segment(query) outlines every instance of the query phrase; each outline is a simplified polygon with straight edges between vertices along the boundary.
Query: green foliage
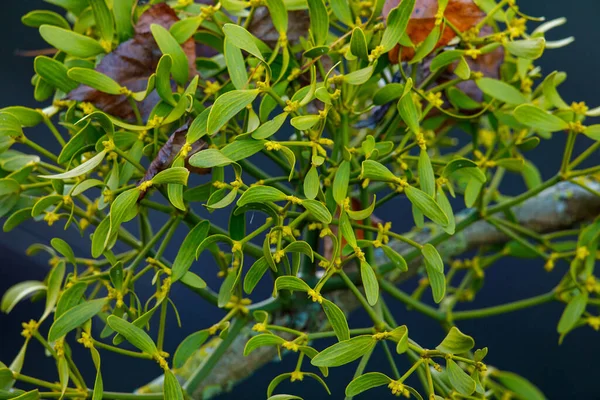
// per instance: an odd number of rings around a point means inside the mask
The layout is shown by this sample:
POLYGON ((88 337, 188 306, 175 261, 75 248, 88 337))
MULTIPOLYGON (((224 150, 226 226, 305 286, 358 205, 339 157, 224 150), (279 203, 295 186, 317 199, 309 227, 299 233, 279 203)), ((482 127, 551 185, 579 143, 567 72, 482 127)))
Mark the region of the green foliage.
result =
MULTIPOLYGON (((57 237, 29 248, 28 254, 47 253, 52 267, 44 281, 22 281, 3 294, 0 310, 13 313, 26 298, 44 299, 44 310, 38 319, 23 324, 24 346, 9 367, 0 363, 1 398, 35 399, 47 397, 90 398, 209 398, 216 389, 204 386, 219 364, 228 386, 260 366, 249 362, 286 354, 298 358, 295 370, 279 373, 265 390, 268 399, 300 399, 295 395, 273 394, 283 381, 317 380, 329 394, 328 369, 358 361, 355 377, 344 390, 347 398, 384 385, 394 394, 414 398, 495 398, 544 399, 544 395, 525 378, 484 365, 487 348, 475 349, 475 340, 459 330, 460 320, 486 317, 554 301, 565 304, 557 328, 560 341, 584 324, 599 330, 600 319, 591 308, 599 302, 600 285, 595 278, 600 222, 578 217, 565 222, 529 221, 517 208, 562 180, 599 196, 594 155, 600 139, 600 125, 587 122, 600 114, 582 103, 566 104, 558 91, 567 74, 555 71, 544 77, 534 62, 548 49, 564 46, 571 40, 546 41, 545 33, 565 20, 549 21, 528 34, 536 19, 523 14, 512 1, 379 1, 311 0, 223 1, 214 6, 185 1, 144 4, 130 0, 51 0, 68 12, 32 11, 21 19, 58 52, 34 59, 33 98, 53 103, 42 110, 13 106, 0 110, 0 213, 7 233, 27 220, 65 227, 90 238, 86 254, 57 237), (569 267, 550 293, 485 309, 456 310, 457 305, 474 300, 485 283, 485 270, 506 257, 541 259, 550 272, 558 262, 569 267), (138 395, 107 392, 100 355, 106 351, 157 363, 165 374, 161 385, 149 384, 138 395), (167 317, 181 318, 170 294, 185 287, 196 306, 224 308, 222 319, 187 336, 176 349, 164 349, 167 317), (447 335, 438 342, 420 345, 418 337, 394 320, 389 297, 442 323, 447 335), (562 134, 568 136, 557 176, 545 181, 528 156, 543 141, 562 134), (29 342, 38 340, 56 361, 58 384, 20 375, 29 342), (83 379, 70 355, 75 340, 89 350, 96 372, 93 388, 83 379), (391 223, 394 216, 379 211, 386 202, 413 213, 409 233, 400 233, 391 223), (43 123, 61 147, 58 155, 28 138, 29 129, 43 123), (526 189, 515 198, 503 193, 502 179, 509 174, 522 176, 526 189), (372 321, 365 327, 350 326, 346 315, 359 305, 372 321), (395 376, 384 375, 390 368, 369 363, 373 350, 383 346, 395 376), (229 217, 228 230, 199 215, 202 209, 229 217), (211 257, 223 281, 208 288, 211 257), (415 292, 407 294, 395 284, 418 277, 415 292), (273 297, 257 298, 257 285, 272 285, 273 297), (424 386, 417 389, 404 384, 411 375, 419 375, 424 386), (140 285, 153 285, 154 295, 141 299, 140 285), (396 361, 407 356, 411 365, 406 371, 398 371, 396 361), (587 151, 574 155, 575 140, 587 143, 587 151), (19 391, 22 382, 39 387, 39 391, 19 391), (475 249, 473 259, 457 259, 463 252, 475 249), (321 338, 334 338, 336 342, 323 349, 321 338), (165 257, 167 247, 178 251, 173 260, 165 257), (435 25, 417 14, 435 15, 435 25), (189 174, 207 175, 201 184, 189 174), (462 129, 460 146, 454 135, 462 129)), ((569 209, 564 202, 548 211, 555 218, 555 209, 569 209)))

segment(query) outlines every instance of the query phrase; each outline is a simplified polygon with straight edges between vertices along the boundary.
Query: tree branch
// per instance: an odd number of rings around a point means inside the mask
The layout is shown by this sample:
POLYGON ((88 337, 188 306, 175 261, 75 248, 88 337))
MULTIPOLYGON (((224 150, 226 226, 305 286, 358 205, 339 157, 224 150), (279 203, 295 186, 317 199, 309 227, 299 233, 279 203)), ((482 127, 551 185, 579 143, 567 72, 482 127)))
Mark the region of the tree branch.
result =
MULTIPOLYGON (((600 215, 600 197, 591 192, 600 190, 600 183, 589 178, 579 182, 584 183, 591 191, 571 182, 561 182, 543 191, 512 210, 520 225, 539 233, 555 232, 569 228, 581 222, 590 220, 600 215)), ((230 389, 277 356, 276 350, 271 347, 263 347, 256 350, 249 356, 243 357, 244 345, 253 334, 250 323, 242 331, 234 341, 209 375, 192 395, 193 399, 208 399, 230 389)), ((444 259, 457 256, 471 249, 484 245, 503 243, 508 240, 507 236, 486 221, 477 221, 437 246, 444 259)), ((309 304, 303 309, 287 311, 285 315, 276 315, 274 323, 288 326, 301 330, 309 327, 323 330, 328 328, 327 320, 320 307, 309 304)), ((180 370, 176 371, 178 378, 185 382, 208 359, 221 340, 213 339, 195 354, 180 370)), ((360 305, 348 290, 340 289, 327 294, 328 298, 336 303, 346 313, 350 313, 360 305)), ((422 264, 420 258, 416 258, 409 264, 409 272, 398 275, 396 281, 402 281, 414 276, 422 264)), ((138 390, 142 393, 162 391, 162 376, 138 390)), ((420 243, 427 243, 437 232, 430 231, 417 234, 413 239, 420 243)), ((414 249, 402 242, 395 241, 390 244, 399 252, 406 254, 414 249)), ((376 251, 377 265, 386 264, 387 260, 381 252, 376 251)), ((458 215, 457 222, 462 219, 458 215)))

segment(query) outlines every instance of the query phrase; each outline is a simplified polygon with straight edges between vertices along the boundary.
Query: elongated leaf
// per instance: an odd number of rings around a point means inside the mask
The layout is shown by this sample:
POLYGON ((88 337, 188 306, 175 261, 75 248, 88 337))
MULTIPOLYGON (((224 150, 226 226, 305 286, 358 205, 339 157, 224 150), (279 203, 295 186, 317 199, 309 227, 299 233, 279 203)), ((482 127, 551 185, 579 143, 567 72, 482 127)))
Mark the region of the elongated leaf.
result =
POLYGON ((275 282, 275 287, 277 290, 281 290, 300 291, 307 292, 311 290, 310 286, 300 279, 296 277, 288 276, 280 276, 275 282))
POLYGON ((92 158, 88 160, 80 165, 64 173, 59 174, 55 175, 40 175, 39 178, 52 179, 58 179, 63 180, 77 177, 85 174, 95 169, 104 159, 107 151, 103 150, 92 158))
POLYGON ((337 204, 341 205, 344 201, 346 199, 348 188, 350 173, 350 163, 347 161, 342 161, 336 172, 333 184, 333 196, 337 204))
POLYGON ((105 52, 105 50, 99 42, 87 36, 82 35, 75 32, 54 26, 46 25, 42 25, 39 29, 41 35, 44 40, 54 47, 72 56, 82 58, 89 58, 105 52))
POLYGON ((179 345, 177 349, 173 358, 173 368, 181 368, 188 359, 196 352, 197 352, 204 343, 208 338, 210 336, 208 330, 201 330, 190 335, 185 338, 179 345))
POLYGON ((517 120, 525 125, 540 131, 551 132, 568 129, 568 123, 560 118, 549 113, 533 105, 525 104, 515 108, 513 115, 517 120))
POLYGON ((388 385, 391 381, 389 377, 384 374, 377 372, 368 372, 356 378, 348 384, 346 388, 345 393, 347 397, 352 397, 357 395, 367 390, 384 385, 388 385))
POLYGON ((271 334, 261 334, 251 338, 246 344, 244 350, 245 357, 255 350, 260 347, 267 346, 281 345, 285 341, 281 337, 271 334))
POLYGON ((208 233, 210 225, 209 221, 202 221, 195 226, 188 234, 181 245, 181 246, 173 263, 171 278, 174 283, 181 278, 190 268, 195 258, 195 252, 198 247, 206 237, 208 233))
POLYGON ((272 202, 283 201, 288 197, 284 193, 277 189, 269 186, 252 186, 243 194, 237 202, 237 205, 240 207, 250 203, 272 202))
POLYGON ((375 272, 371 266, 365 261, 361 261, 360 266, 361 277, 365 292, 368 303, 372 306, 376 304, 378 300, 379 294, 379 286, 375 272))
POLYGON ((574 325, 578 322, 586 308, 588 299, 588 295, 587 292, 582 292, 572 297, 569 301, 563 312, 559 321, 557 329, 558 333, 562 334, 566 333, 573 328, 574 325))
POLYGON ((178 380, 171 370, 167 369, 164 375, 164 381, 163 394, 165 399, 174 400, 184 400, 183 392, 178 380))
POLYGON ((42 282, 30 280, 32 281, 23 281, 13 286, 4 293, 0 305, 0 310, 5 313, 9 313, 20 301, 29 297, 42 290, 46 290, 46 286, 42 282))
POLYGON ((227 39, 231 41, 231 44, 233 44, 239 48, 246 51, 260 60, 264 61, 263 56, 256 43, 253 35, 241 26, 233 24, 223 24, 223 30, 225 34, 227 39))
POLYGON ((339 341, 349 340, 350 338, 348 323, 342 310, 336 305, 329 300, 323 299, 322 307, 339 341))
POLYGON ((211 109, 208 119, 207 131, 210 135, 214 134, 219 130, 232 118, 247 106, 254 101, 260 90, 254 89, 252 90, 234 90, 226 93, 218 97, 211 109))
POLYGON ((310 30, 317 46, 323 45, 326 42, 329 30, 329 16, 323 0, 307 0, 310 19, 310 30))
POLYGON ((159 354, 155 344, 148 334, 142 329, 131 323, 126 321, 123 319, 113 315, 112 315, 107 318, 108 325, 115 331, 125 337, 125 339, 137 348, 145 353, 152 355, 159 354))
POLYGON ((261 257, 251 266, 244 279, 243 286, 244 290, 247 294, 251 294, 254 289, 260 280, 268 270, 269 265, 265 258, 261 257))
POLYGON ((405 32, 411 15, 415 5, 415 0, 404 0, 388 14, 387 25, 380 44, 383 48, 384 52, 387 52, 396 46, 405 32))
POLYGON ((446 360, 446 367, 448 378, 453 387, 460 393, 467 396, 472 394, 475 390, 476 384, 474 380, 451 359, 450 358, 446 360))
POLYGON ((332 219, 332 215, 324 204, 320 201, 307 199, 302 201, 302 206, 307 210, 315 217, 317 221, 320 221, 326 224, 331 223, 332 219))
POLYGON ((50 342, 54 342, 93 317, 101 311, 107 301, 106 297, 85 302, 76 306, 66 311, 58 318, 55 321, 50 328, 48 335, 48 339, 50 342))
POLYGON ((339 342, 325 349, 311 360, 312 364, 319 367, 331 367, 340 366, 351 362, 361 357, 371 351, 376 344, 376 340, 369 335, 365 335, 361 336, 357 336, 348 340, 339 342))
POLYGON ((162 53, 170 56, 172 60, 172 73, 174 78, 180 85, 184 85, 188 81, 189 75, 188 59, 184 51, 181 46, 168 30, 166 30, 163 26, 156 24, 152 24, 150 27, 152 34, 162 53))
POLYGON ((448 225, 449 221, 448 218, 437 203, 436 204, 433 198, 422 191, 413 187, 409 186, 405 188, 405 192, 408 198, 411 202, 414 205, 426 216, 433 221, 443 227, 448 225))
POLYGON ((527 98, 517 89, 509 84, 499 80, 491 78, 482 78, 475 81, 477 85, 482 91, 482 92, 502 102, 513 105, 520 105, 528 102, 527 98))
POLYGON ((446 353, 455 354, 459 354, 467 352, 473 348, 475 344, 473 338, 463 333, 456 327, 452 327, 449 332, 441 343, 435 348, 438 350, 446 353))

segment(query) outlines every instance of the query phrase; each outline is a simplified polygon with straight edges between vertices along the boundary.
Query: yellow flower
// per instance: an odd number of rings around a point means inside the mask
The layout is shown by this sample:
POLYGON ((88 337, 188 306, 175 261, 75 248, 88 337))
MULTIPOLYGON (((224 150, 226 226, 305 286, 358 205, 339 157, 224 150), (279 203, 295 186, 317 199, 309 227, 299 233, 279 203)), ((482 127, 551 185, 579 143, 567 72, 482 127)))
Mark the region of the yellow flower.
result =
POLYGON ((208 96, 216 95, 221 88, 221 86, 218 82, 206 81, 206 88, 204 89, 204 93, 208 96))
POLYGON ((355 246, 354 249, 353 248, 355 254, 360 261, 366 261, 364 253, 360 248, 361 247, 355 246))
POLYGON ((589 109, 586 104, 585 102, 573 102, 571 105, 571 109, 575 114, 584 115, 586 114, 589 109))
POLYGON ((32 319, 28 322, 26 322, 22 323, 23 330, 21 333, 21 335, 28 339, 32 337, 35 333, 37 330, 39 326, 38 322, 32 319))
POLYGON ((57 214, 53 212, 47 212, 44 217, 44 221, 46 221, 49 227, 50 226, 51 226, 60 219, 60 216, 57 214))
POLYGON ((292 113, 297 111, 299 109, 300 105, 298 101, 294 101, 288 100, 286 102, 286 107, 284 108, 284 112, 288 113, 292 113))
POLYGON ((141 190, 140 191, 144 192, 148 190, 153 184, 154 183, 150 180, 147 181, 143 182, 137 187, 141 190))
POLYGON ((583 246, 582 247, 578 247, 576 251, 576 255, 577 259, 581 260, 585 260, 585 259, 590 253, 587 247, 583 246))
POLYGON ((598 331, 600 330, 600 316, 596 316, 592 317, 588 317, 587 320, 587 324, 595 330, 598 331))
POLYGON ((408 398, 410 395, 409 391, 406 389, 402 382, 401 382, 397 380, 395 381, 391 381, 387 387, 391 390, 392 394, 398 396, 402 395, 408 398))
POLYGON ((384 50, 383 46, 379 45, 373 49, 368 57, 369 62, 372 62, 379 58, 384 52, 384 50))
POLYGON ((426 98, 434 107, 439 107, 443 106, 444 102, 442 99, 442 93, 440 92, 435 93, 431 92, 427 93, 426 98))
POLYGON ((85 347, 88 348, 93 348, 94 346, 91 336, 87 333, 86 332, 82 332, 81 338, 77 340, 80 343, 85 347))
POLYGON ((84 102, 79 105, 81 109, 84 114, 88 115, 94 112, 95 111, 95 107, 90 103, 86 102, 84 102))
POLYGON ((307 293, 309 297, 314 302, 322 303, 324 299, 320 293, 312 289, 310 289, 307 293))
POLYGON ((295 371, 291 373, 290 380, 292 382, 298 381, 302 381, 304 377, 304 375, 302 372, 298 371, 295 371))
POLYGON ((465 51, 464 55, 470 57, 475 60, 476 59, 482 54, 481 51, 481 50, 473 48, 466 50, 465 51))
POLYGON ((252 330, 258 332, 264 332, 268 329, 267 328, 265 323, 257 323, 253 325, 252 330))
POLYGON ((526 33, 526 19, 522 18, 514 18, 510 23, 508 29, 511 39, 513 39, 521 36, 526 33))
POLYGON ((279 151, 282 147, 282 145, 276 142, 272 141, 268 141, 264 143, 265 149, 268 151, 279 151))
POLYGON ((381 341, 387 339, 390 335, 390 333, 386 331, 382 332, 379 332, 372 335, 372 337, 374 340, 381 341))
POLYGON ((286 201, 288 201, 294 204, 298 204, 298 205, 302 204, 302 200, 299 198, 295 196, 286 196, 286 201))
POLYGON ((299 345, 293 342, 287 341, 282 344, 282 347, 293 352, 297 352, 299 349, 299 345))

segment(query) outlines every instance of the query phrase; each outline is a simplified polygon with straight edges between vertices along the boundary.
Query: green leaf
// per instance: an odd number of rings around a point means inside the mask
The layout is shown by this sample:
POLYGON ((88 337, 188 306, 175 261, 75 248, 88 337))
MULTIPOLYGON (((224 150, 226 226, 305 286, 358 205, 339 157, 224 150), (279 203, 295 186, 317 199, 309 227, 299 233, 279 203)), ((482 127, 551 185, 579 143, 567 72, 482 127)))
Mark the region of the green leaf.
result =
POLYGON ((351 397, 356 396, 361 393, 367 390, 380 386, 387 385, 392 381, 389 377, 384 374, 377 372, 368 372, 361 375, 356 378, 350 382, 346 388, 345 393, 347 397, 351 397))
POLYGON ((134 4, 135 0, 121 0, 117 1, 113 1, 113 12, 115 21, 116 29, 120 42, 123 42, 130 38, 134 35, 134 30, 132 22, 132 17, 134 4))
POLYGON ((48 275, 46 301, 44 312, 39 321, 45 320, 49 316, 57 302, 60 292, 66 269, 64 261, 61 261, 52 269, 48 275))
POLYGON ((252 156, 260 151, 264 148, 264 142, 251 139, 250 138, 242 140, 237 140, 227 145, 221 149, 221 153, 228 158, 233 161, 238 161, 252 156))
POLYGON ((402 255, 401 255, 392 248, 386 245, 381 246, 384 253, 388 258, 393 265, 401 271, 405 272, 409 269, 406 261, 402 255))
POLYGON ((329 16, 323 0, 307 0, 308 5, 310 26, 310 31, 314 39, 315 45, 319 46, 324 44, 327 39, 329 31, 329 16))
POLYGON ((364 60, 368 60, 368 52, 367 43, 365 35, 363 31, 360 27, 355 27, 352 32, 350 46, 352 54, 364 60))
POLYGON ((39 178, 52 179, 57 179, 64 180, 77 177, 85 174, 93 170, 103 161, 106 154, 106 150, 103 150, 90 159, 78 166, 64 173, 59 174, 55 175, 40 175, 39 178))
POLYGON ((54 47, 72 56, 80 58, 90 58, 105 52, 105 50, 99 42, 91 38, 69 30, 49 25, 42 25, 39 29, 40 34, 44 40, 54 47))
POLYGON ((325 349, 312 359, 311 364, 318 367, 334 367, 344 365, 353 361, 361 357, 371 351, 375 345, 377 341, 369 335, 362 335, 343 341, 337 343, 325 349))
POLYGON ((350 340, 350 335, 348 323, 344 314, 342 310, 336 305, 332 302, 324 298, 321 304, 324 311, 339 341, 350 340))
POLYGON ((22 23, 27 26, 31 27, 38 28, 43 25, 51 25, 55 26, 69 30, 71 29, 69 23, 60 14, 47 10, 34 10, 25 15, 21 19, 22 23))
POLYGON ((80 83, 91 87, 108 94, 117 95, 121 94, 121 87, 118 83, 108 76, 89 68, 73 68, 68 71, 69 78, 80 83))
POLYGON ((576 295, 572 297, 569 301, 562 314, 558 324, 557 330, 559 334, 564 334, 571 330, 579 320, 583 314, 586 308, 588 300, 588 292, 581 292, 576 295))
POLYGON ((520 40, 507 42, 504 46, 508 52, 517 57, 529 60, 533 60, 537 59, 541 57, 544 51, 546 40, 542 37, 520 40))
POLYGON ((203 21, 201 17, 189 17, 182 20, 178 21, 173 24, 169 30, 171 34, 179 44, 183 44, 195 34, 203 21))
POLYGON ((378 181, 395 182, 397 177, 388 169, 383 165, 376 161, 370 160, 365 160, 362 164, 362 170, 361 175, 363 179, 370 179, 378 181))
POLYGON ((208 119, 207 131, 210 136, 218 132, 226 123, 247 106, 252 103, 259 93, 259 89, 255 89, 251 90, 232 90, 218 97, 211 109, 208 119))
POLYGON ((482 92, 502 102, 513 105, 518 105, 529 102, 528 100, 521 92, 511 85, 502 81, 496 79, 484 77, 475 81, 477 85, 482 91, 482 92))
POLYGON ((188 271, 180 278, 180 282, 187 286, 188 287, 198 289, 202 289, 207 287, 206 283, 202 278, 195 274, 190 271, 188 271))
POLYGON ((172 266, 172 272, 171 276, 172 282, 175 282, 181 278, 190 268, 195 258, 195 253, 197 248, 207 236, 211 224, 207 221, 202 221, 196 225, 188 234, 181 245, 172 266))
POLYGON ((430 69, 432 72, 449 65, 454 63, 456 61, 461 58, 465 51, 457 50, 449 50, 445 51, 439 53, 431 62, 430 69))
POLYGON ((12 137, 17 138, 22 136, 23 132, 20 121, 14 116, 6 112, 0 112, 0 137, 12 137))
POLYGON ((155 344, 149 335, 142 329, 137 326, 114 315, 112 315, 107 318, 108 325, 115 331, 121 335, 134 346, 143 352, 153 356, 158 354, 158 350, 155 344))
POLYGON ((597 140, 596 141, 600 140, 600 125, 592 125, 587 127, 586 127, 583 133, 588 137, 593 140, 597 140))
POLYGON ((512 392, 517 395, 520 400, 546 400, 546 398, 538 388, 526 379, 514 373, 503 371, 494 371, 493 376, 496 379, 504 386, 512 392))
POLYGON ((223 308, 230 300, 234 290, 236 281, 237 281, 238 271, 228 271, 224 281, 223 282, 220 287, 218 295, 218 304, 217 304, 219 308, 223 308))
POLYGON ((200 330, 200 331, 193 333, 185 338, 179 345, 176 350, 173 359, 173 368, 181 368, 184 364, 195 352, 199 351, 201 347, 206 341, 210 335, 209 334, 208 330, 200 330))
POLYGON ((61 295, 56 306, 56 308, 54 316, 54 320, 58 319, 61 316, 67 311, 79 304, 87 288, 87 284, 83 282, 77 282, 65 290, 61 295))
POLYGON ((299 130, 309 130, 321 120, 321 117, 318 115, 301 115, 303 116, 298 116, 291 119, 290 124, 295 128, 299 130))
POLYGON ((174 400, 183 400, 184 398, 182 389, 177 378, 170 369, 166 369, 164 373, 164 380, 163 395, 165 399, 174 400))
POLYGON ((275 287, 277 291, 283 290, 298 291, 307 292, 311 289, 309 285, 305 282, 299 278, 291 276, 282 276, 277 278, 275 282, 275 287))
POLYGON ((260 126, 254 131, 252 133, 251 137, 258 140, 265 139, 270 137, 277 132, 278 132, 281 127, 285 121, 288 115, 287 113, 282 113, 267 121, 260 126))
POLYGON ((411 186, 404 187, 404 189, 407 196, 411 203, 417 207, 422 213, 434 222, 443 227, 447 226, 449 222, 448 218, 437 203, 435 202, 433 198, 424 192, 411 186))
POLYGON ((380 45, 383 47, 383 52, 388 52, 396 46, 405 32, 411 15, 415 5, 415 0, 404 0, 388 14, 386 30, 385 28, 380 45))
POLYGON ((563 100, 557 90, 557 86, 562 82, 561 76, 564 78, 565 74, 554 71, 546 77, 542 85, 543 94, 545 99, 552 105, 560 109, 570 109, 569 105, 563 100))
POLYGON ((244 356, 247 356, 259 347, 280 345, 284 343, 284 339, 283 339, 278 336, 268 333, 264 334, 260 334, 251 338, 246 344, 244 350, 244 356))
POLYGON ((3 232, 10 232, 22 223, 27 220, 32 219, 31 213, 33 208, 25 208, 15 212, 10 216, 6 220, 3 226, 3 232))
POLYGON ((53 342, 64 336, 72 330, 78 327, 100 312, 107 302, 107 298, 101 298, 82 303, 73 307, 66 311, 58 318, 54 322, 50 328, 48 335, 48 341, 53 342))
POLYGON ((263 56, 256 43, 255 38, 251 33, 241 26, 234 24, 228 23, 223 25, 223 30, 227 39, 231 40, 231 44, 233 44, 237 47, 249 53, 264 62, 263 56))
POLYGON ((93 393, 92 394, 92 400, 101 400, 104 391, 103 386, 103 382, 101 372, 101 361, 99 353, 94 347, 90 349, 92 357, 96 370, 96 374, 93 393))
POLYGON ((469 80, 471 76, 471 70, 469 65, 463 56, 459 60, 454 72, 458 77, 464 80, 469 80))
POLYGON ((454 214, 450 203, 446 195, 442 189, 439 189, 436 194, 436 201, 444 213, 448 218, 449 222, 447 226, 444 228, 445 232, 452 236, 455 232, 456 224, 454 214))
POLYGON ((264 186, 253 186, 246 190, 237 202, 237 205, 240 207, 250 203, 270 202, 274 202, 286 200, 287 196, 286 194, 275 188, 270 186, 264 186))
POLYGON ((302 206, 311 213, 316 220, 327 224, 331 223, 332 219, 332 215, 324 204, 320 201, 307 199, 302 201, 302 206))
POLYGON ((403 96, 404 90, 404 85, 400 83, 389 83, 381 88, 374 94, 373 101, 374 105, 383 105, 396 100, 403 96))
POLYGON ((470 110, 474 110, 482 108, 481 104, 474 100, 458 88, 454 87, 450 87, 447 91, 448 100, 458 109, 470 110))
POLYGON ((373 74, 374 68, 373 64, 364 68, 354 71, 343 76, 344 82, 351 85, 361 85, 368 81, 373 74))
POLYGON ((253 290, 269 268, 269 265, 265 258, 266 257, 261 257, 252 265, 246 274, 244 278, 243 286, 244 290, 247 294, 251 294, 253 290))
POLYGON ((163 26, 156 24, 152 24, 150 27, 152 34, 163 54, 168 54, 172 60, 172 73, 174 78, 180 85, 184 85, 188 81, 189 75, 188 59, 180 44, 177 41, 163 26))
POLYGON ((234 162, 228 158, 221 153, 218 149, 205 149, 191 156, 189 160, 190 165, 200 168, 207 168, 220 167, 228 165, 234 162))
POLYGON ((449 177, 455 172, 462 169, 469 169, 472 173, 471 175, 476 178, 481 182, 485 182, 487 179, 484 173, 479 169, 477 164, 470 160, 463 158, 459 158, 451 161, 447 164, 442 173, 442 176, 449 177))
POLYGON ((418 63, 431 53, 434 49, 440 37, 440 27, 436 25, 425 39, 419 46, 416 51, 414 56, 409 63, 410 64, 418 63))
POLYGON ((438 270, 428 262, 426 260, 425 264, 426 268, 426 272, 432 289, 433 298, 436 303, 440 303, 443 299, 445 294, 446 288, 445 276, 444 273, 438 270))
POLYGON ((446 336, 440 344, 435 348, 438 350, 445 353, 456 354, 460 354, 465 353, 469 351, 474 347, 475 343, 473 338, 463 333, 456 327, 452 327, 446 336))
POLYGON ((350 174, 350 162, 346 161, 342 161, 339 166, 337 170, 334 178, 333 187, 333 197, 338 205, 342 205, 347 196, 348 187, 350 174))
POLYGON ((367 300, 370 305, 373 306, 377 303, 379 295, 379 286, 375 272, 371 266, 365 261, 361 261, 360 265, 361 279, 364 287, 367 300))
POLYGON ((423 256, 426 262, 430 264, 436 270, 443 273, 444 269, 444 265, 442 259, 440 255, 434 246, 428 243, 423 246, 421 250, 423 256))
POLYGON ((8 289, 3 295, 0 304, 0 310, 5 313, 10 313, 15 306, 21 301, 29 297, 42 290, 46 290, 46 286, 42 282, 29 280, 31 281, 24 281, 17 284, 8 289))
POLYGON ((44 121, 44 114, 39 110, 21 106, 11 106, 0 109, 0 112, 7 113, 12 115, 17 118, 22 126, 29 127, 33 127, 39 124, 44 121))
POLYGON ((475 381, 461 368, 449 357, 446 361, 446 367, 448 378, 452 386, 460 393, 467 396, 472 394, 475 391, 476 385, 475 381))
POLYGON ((304 192, 305 196, 309 199, 314 199, 316 198, 320 188, 319 174, 316 167, 313 165, 309 170, 309 171, 305 177, 303 185, 304 192))
POLYGON ((542 109, 530 104, 524 104, 514 109, 513 116, 521 123, 534 129, 546 132, 553 132, 563 130, 567 130, 569 127, 568 123, 560 118, 542 109))
POLYGON ((419 116, 419 112, 410 91, 400 99, 397 105, 398 110, 402 119, 413 133, 416 134, 420 132, 419 116))
POLYGON ((331 0, 330 5, 333 13, 337 19, 343 23, 348 26, 353 26, 353 21, 352 14, 349 3, 344 0, 331 0))
MULTIPOLYGON (((134 218, 137 213, 137 209, 136 205, 141 191, 137 188, 133 188, 119 194, 111 204, 110 211, 110 231, 115 232, 122 223, 127 222, 134 218)), ((107 236, 105 243, 108 243, 109 238, 107 236)))
POLYGON ((37 74, 46 82, 56 88, 66 93, 68 93, 78 87, 78 83, 69 77, 67 68, 60 62, 48 57, 42 56, 37 56, 34 61, 34 68, 37 74))
POLYGON ((68 386, 69 380, 69 366, 66 359, 64 355, 58 357, 57 363, 57 367, 61 389, 61 393, 64 397, 64 395, 68 386))
POLYGON ((418 173, 421 189, 425 193, 433 197, 435 194, 435 177, 432 165, 426 150, 421 149, 418 164, 418 173))
MULTIPOLYGON (((111 46, 115 31, 113 15, 111 11, 106 3, 106 0, 88 0, 92 9, 97 29, 100 31, 100 35, 103 41, 104 41, 111 46)), ((112 0, 110 4, 113 4, 112 0)))
POLYGON ((339 223, 339 228, 342 233, 343 238, 347 241, 350 246, 355 247, 357 246, 357 244, 353 229, 346 213, 344 213, 340 216, 339 223))
POLYGON ((286 7, 282 0, 266 0, 266 4, 269 10, 269 11, 273 25, 279 34, 287 32, 288 28, 288 15, 286 7))
POLYGON ((174 184, 187 185, 187 181, 189 176, 189 170, 184 167, 172 167, 167 169, 160 172, 152 178, 152 182, 157 185, 162 184, 174 184))
POLYGON ((396 351, 398 354, 402 354, 406 352, 409 347, 408 327, 405 324, 394 329, 390 333, 390 337, 397 342, 396 351))
POLYGON ((156 90, 160 97, 171 106, 176 106, 177 102, 173 95, 171 84, 171 79, 172 59, 170 55, 166 54, 161 57, 157 66, 156 73, 156 90))
POLYGON ((241 90, 247 86, 248 80, 248 75, 246 69, 246 65, 240 48, 234 44, 233 39, 229 38, 225 38, 224 45, 224 53, 226 65, 232 82, 236 89, 241 90))

